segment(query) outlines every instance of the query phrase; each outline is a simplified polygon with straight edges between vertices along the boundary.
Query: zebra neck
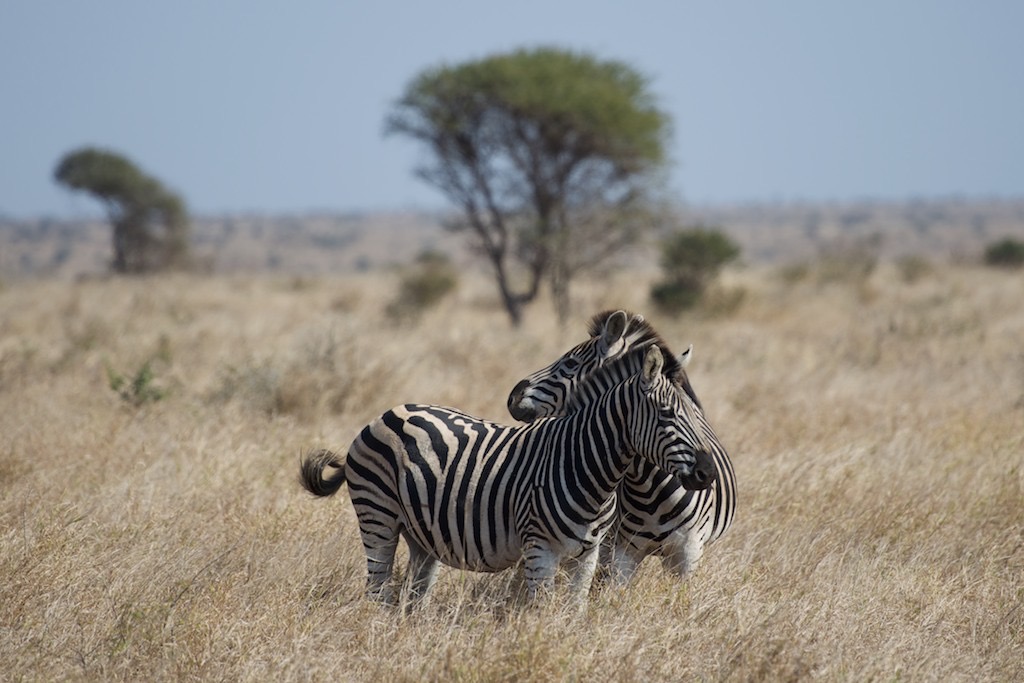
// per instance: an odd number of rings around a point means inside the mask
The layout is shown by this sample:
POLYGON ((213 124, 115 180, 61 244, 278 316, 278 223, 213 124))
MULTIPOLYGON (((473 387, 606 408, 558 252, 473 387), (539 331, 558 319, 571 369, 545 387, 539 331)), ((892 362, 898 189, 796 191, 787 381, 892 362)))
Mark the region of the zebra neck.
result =
POLYGON ((570 392, 566 406, 567 414, 581 409, 589 405, 599 402, 614 392, 615 388, 639 372, 642 366, 642 357, 632 354, 615 363, 608 364, 570 392))
POLYGON ((722 536, 732 524, 736 508, 736 486, 735 475, 731 461, 726 451, 709 425, 705 421, 704 426, 707 432, 712 438, 713 448, 711 453, 718 473, 713 489, 715 496, 715 504, 713 512, 713 526, 708 540, 714 540, 722 536))
POLYGON ((584 407, 563 419, 564 429, 559 430, 557 446, 551 450, 551 472, 554 477, 563 478, 574 486, 567 486, 567 491, 579 502, 595 509, 609 500, 623 478, 632 459, 625 438, 626 427, 625 418, 620 405, 615 405, 608 396, 601 400, 584 407))

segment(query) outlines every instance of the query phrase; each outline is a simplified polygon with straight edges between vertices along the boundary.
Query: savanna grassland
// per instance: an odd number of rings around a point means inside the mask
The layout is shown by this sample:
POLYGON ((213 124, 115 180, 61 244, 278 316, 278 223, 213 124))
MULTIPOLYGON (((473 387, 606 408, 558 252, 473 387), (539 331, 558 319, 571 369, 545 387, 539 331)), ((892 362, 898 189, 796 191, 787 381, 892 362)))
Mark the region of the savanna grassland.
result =
POLYGON ((388 273, 296 278, 266 275, 10 282, 0 289, 0 674, 2 680, 804 680, 1024 680, 1024 273, 907 260, 865 272, 838 262, 730 271, 709 307, 672 320, 653 311, 645 298, 650 277, 632 272, 581 284, 574 292, 576 316, 561 330, 544 302, 532 308, 522 329, 511 330, 485 280, 468 272, 454 295, 416 321, 394 322, 382 312, 397 283, 388 273), (343 450, 362 425, 393 404, 410 401, 450 404, 486 418, 508 421, 504 400, 514 383, 585 337, 586 319, 608 306, 641 311, 680 350, 694 343, 690 377, 733 461, 740 494, 737 522, 706 554, 695 576, 680 583, 649 558, 629 591, 596 591, 583 614, 557 606, 527 609, 515 602, 513 573, 482 575, 444 569, 429 603, 405 617, 362 599, 365 563, 346 489, 333 499, 313 499, 296 482, 302 451, 322 445, 343 450))

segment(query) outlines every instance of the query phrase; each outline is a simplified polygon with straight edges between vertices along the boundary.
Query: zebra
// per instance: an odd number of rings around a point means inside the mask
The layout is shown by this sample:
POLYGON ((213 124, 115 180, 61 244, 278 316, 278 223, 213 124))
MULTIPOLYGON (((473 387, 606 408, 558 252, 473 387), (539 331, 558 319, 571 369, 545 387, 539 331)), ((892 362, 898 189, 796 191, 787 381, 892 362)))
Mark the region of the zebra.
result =
POLYGON ((558 565, 563 562, 571 569, 571 597, 578 603, 588 594, 597 562, 598 548, 615 515, 615 490, 632 460, 646 457, 677 476, 682 485, 693 489, 710 487, 716 475, 702 431, 696 429, 692 407, 686 404, 662 370, 665 360, 659 347, 642 352, 637 372, 562 416, 535 420, 528 425, 509 426, 473 417, 452 408, 408 403, 388 410, 362 429, 343 458, 323 448, 308 454, 301 464, 300 482, 316 496, 331 496, 347 481, 367 560, 367 595, 372 599, 395 605, 404 596, 391 588, 394 558, 400 535, 410 548, 403 592, 411 603, 423 599, 434 583, 439 562, 456 568, 495 573, 523 560, 528 602, 552 590, 558 565))
POLYGON ((572 409, 575 400, 594 400, 580 395, 608 388, 620 377, 634 372, 638 356, 633 350, 648 347, 661 348, 668 359, 662 371, 678 388, 684 404, 693 410, 717 472, 713 488, 690 490, 664 470, 648 461, 633 460, 619 488, 616 521, 600 551, 601 572, 618 585, 628 584, 643 559, 650 555, 660 555, 665 569, 684 579, 696 569, 706 545, 722 536, 732 524, 736 503, 735 475, 728 455, 705 416, 701 405, 684 370, 692 355, 692 345, 677 358, 671 354, 662 338, 642 316, 619 310, 599 313, 590 322, 590 339, 576 346, 550 365, 530 375, 515 386, 508 398, 508 411, 517 420, 528 421, 545 416, 558 415, 572 409))

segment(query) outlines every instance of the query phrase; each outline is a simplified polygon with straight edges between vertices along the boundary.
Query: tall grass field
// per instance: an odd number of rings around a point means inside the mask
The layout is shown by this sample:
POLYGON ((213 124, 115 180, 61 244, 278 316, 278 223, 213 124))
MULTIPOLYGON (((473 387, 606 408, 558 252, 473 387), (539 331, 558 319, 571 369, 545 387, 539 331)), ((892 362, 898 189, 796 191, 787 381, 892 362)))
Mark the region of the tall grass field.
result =
POLYGON ((521 328, 511 329, 485 276, 465 272, 455 293, 421 315, 397 320, 387 314, 398 280, 385 272, 303 278, 259 275, 8 281, 0 297, 0 681, 500 681, 623 680, 1024 681, 1024 274, 964 265, 881 266, 871 272, 845 271, 833 264, 784 269, 754 267, 728 272, 708 304, 674 319, 660 314, 646 300, 651 278, 633 272, 579 283, 573 292, 573 318, 559 326, 547 301, 531 307, 521 328), (444 568, 428 602, 406 614, 364 600, 365 561, 347 488, 331 499, 311 498, 297 482, 300 457, 311 447, 344 450, 363 425, 391 406, 406 402, 438 403, 509 423, 505 400, 514 383, 586 338, 586 320, 607 307, 642 312, 678 352, 695 345, 689 376, 736 469, 739 497, 736 523, 706 553, 696 574, 682 582, 649 557, 628 590, 596 589, 582 612, 559 603, 525 607, 514 570, 490 576, 444 568))

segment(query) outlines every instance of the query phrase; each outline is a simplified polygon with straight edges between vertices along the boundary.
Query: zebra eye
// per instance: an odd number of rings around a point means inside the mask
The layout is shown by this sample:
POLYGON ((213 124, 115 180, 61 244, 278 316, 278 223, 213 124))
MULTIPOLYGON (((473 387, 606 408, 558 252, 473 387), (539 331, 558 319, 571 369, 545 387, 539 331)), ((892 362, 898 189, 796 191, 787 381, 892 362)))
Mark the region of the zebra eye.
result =
POLYGON ((577 369, 580 365, 579 361, 575 359, 569 358, 564 361, 563 366, 565 370, 572 371, 577 369))

